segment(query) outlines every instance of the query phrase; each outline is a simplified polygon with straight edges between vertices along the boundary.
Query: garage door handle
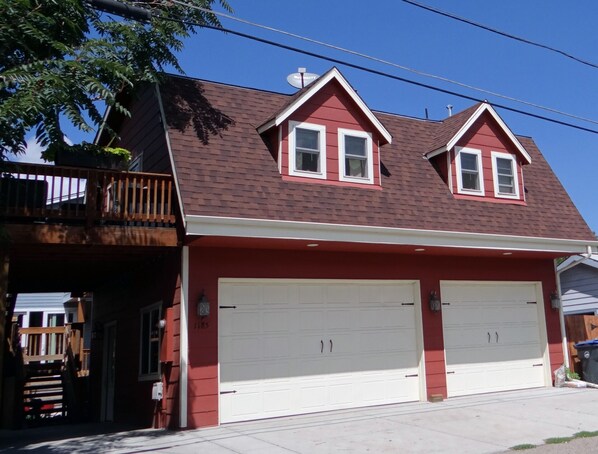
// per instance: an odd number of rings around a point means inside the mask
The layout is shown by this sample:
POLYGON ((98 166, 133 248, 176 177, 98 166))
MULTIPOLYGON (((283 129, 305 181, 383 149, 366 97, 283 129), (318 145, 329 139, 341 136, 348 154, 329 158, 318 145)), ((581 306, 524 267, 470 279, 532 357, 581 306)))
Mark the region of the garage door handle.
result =
POLYGON ((322 339, 321 342, 321 353, 323 353, 324 343, 322 339))
POLYGON ((487 332, 488 338, 488 343, 490 343, 491 339, 491 337, 490 332, 487 332))
POLYGON ((497 332, 495 332, 496 337, 496 341, 498 344, 499 340, 499 336, 497 332))
POLYGON ((330 352, 332 352, 333 348, 333 342, 330 338, 330 352))

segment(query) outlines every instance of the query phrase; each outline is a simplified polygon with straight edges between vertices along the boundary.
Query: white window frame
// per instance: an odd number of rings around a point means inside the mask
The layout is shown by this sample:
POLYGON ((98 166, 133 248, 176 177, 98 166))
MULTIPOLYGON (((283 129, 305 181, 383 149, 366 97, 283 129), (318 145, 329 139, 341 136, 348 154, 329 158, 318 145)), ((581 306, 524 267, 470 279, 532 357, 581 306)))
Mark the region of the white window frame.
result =
POLYGON ((520 199, 520 196, 518 180, 518 168, 517 161, 514 155, 509 153, 492 151, 491 153, 492 159, 493 175, 494 193, 495 197, 499 198, 516 199, 520 199), (509 160, 512 162, 512 173, 514 190, 514 194, 504 193, 499 192, 498 170, 497 161, 498 158, 509 160))
POLYGON ((485 196, 484 177, 483 170, 482 151, 478 149, 463 147, 455 147, 455 152, 456 156, 455 160, 456 164, 457 190, 459 194, 478 196, 485 196), (463 188, 461 162, 461 153, 471 154, 476 155, 478 166, 479 190, 475 190, 463 188))
POLYGON ((373 142, 371 133, 368 133, 363 131, 339 128, 338 133, 339 161, 339 180, 343 181, 370 184, 374 184, 373 153, 373 142), (366 155, 367 177, 358 177, 345 175, 345 136, 352 136, 366 139, 366 155))
POLYGON ((289 146, 289 175, 312 178, 325 179, 327 178, 326 165, 326 127, 322 125, 292 121, 289 121, 289 134, 288 138, 289 146), (296 169, 296 148, 295 131, 298 128, 315 131, 319 132, 320 166, 320 172, 310 172, 296 169))
MULTIPOLYGON (((158 309, 158 321, 161 320, 162 314, 162 302, 158 302, 151 305, 141 308, 140 313, 139 338, 139 358, 138 381, 145 381, 161 379, 161 364, 160 360, 161 346, 161 334, 159 326, 158 329, 158 369, 156 372, 144 373, 142 371, 142 365, 143 343, 144 342, 143 335, 143 315, 150 312, 150 321, 151 319, 151 312, 158 309)), ((151 358, 151 337, 147 340, 149 345, 148 352, 148 365, 151 358)))

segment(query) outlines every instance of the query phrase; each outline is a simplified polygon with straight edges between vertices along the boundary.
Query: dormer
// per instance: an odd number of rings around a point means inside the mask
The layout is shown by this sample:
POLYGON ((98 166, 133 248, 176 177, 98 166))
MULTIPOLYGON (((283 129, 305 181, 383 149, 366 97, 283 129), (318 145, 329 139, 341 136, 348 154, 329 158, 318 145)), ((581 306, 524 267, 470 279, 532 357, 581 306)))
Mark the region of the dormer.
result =
POLYGON ((490 104, 485 102, 474 106, 454 116, 448 118, 441 124, 432 149, 426 155, 448 186, 455 198, 488 201, 502 203, 525 204, 525 196, 522 166, 531 164, 531 157, 517 138, 506 125, 490 104))
POLYGON ((393 141, 391 135, 336 68, 332 69, 294 95, 285 106, 257 129, 263 137, 269 137, 270 145, 277 144, 277 148, 274 153, 283 179, 291 181, 313 182, 364 187, 381 187, 380 168, 380 147, 393 141))

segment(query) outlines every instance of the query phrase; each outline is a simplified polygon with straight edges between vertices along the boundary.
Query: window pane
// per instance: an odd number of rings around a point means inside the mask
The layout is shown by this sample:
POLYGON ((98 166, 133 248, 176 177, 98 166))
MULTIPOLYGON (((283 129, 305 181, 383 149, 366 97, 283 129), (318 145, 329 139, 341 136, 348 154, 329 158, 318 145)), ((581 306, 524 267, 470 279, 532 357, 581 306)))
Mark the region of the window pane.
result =
POLYGON ((467 172, 462 172, 462 181, 463 189, 475 190, 479 190, 479 181, 477 172, 473 173, 467 172))
POLYGON ((308 149, 313 150, 319 150, 319 132, 311 130, 296 128, 295 131, 296 148, 308 149))
POLYGON ((476 171, 476 173, 478 169, 477 160, 477 155, 466 153, 460 153, 461 169, 464 170, 476 171))
POLYGON ((499 188, 499 192, 505 194, 515 194, 514 183, 514 179, 512 161, 513 160, 501 158, 497 158, 496 161, 498 184, 499 188))
POLYGON ((150 354, 149 373, 157 373, 158 371, 159 357, 159 342, 157 341, 152 341, 151 344, 150 350, 150 354))
POLYGON ((366 157, 366 139, 364 138, 349 136, 344 136, 345 146, 345 151, 346 155, 366 157))
POLYGON ((345 158, 345 172, 346 176, 360 177, 367 178, 367 168, 365 159, 353 158, 345 158))
POLYGON ((296 169, 298 170, 312 172, 320 172, 319 159, 319 153, 312 153, 297 151, 296 154, 296 169))

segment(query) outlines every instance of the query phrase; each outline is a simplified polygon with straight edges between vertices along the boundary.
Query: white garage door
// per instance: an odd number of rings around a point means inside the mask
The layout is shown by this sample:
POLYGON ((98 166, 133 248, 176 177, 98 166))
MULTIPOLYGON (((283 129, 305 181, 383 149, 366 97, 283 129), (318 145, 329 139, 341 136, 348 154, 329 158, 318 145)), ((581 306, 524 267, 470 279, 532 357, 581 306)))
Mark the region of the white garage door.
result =
POLYGON ((423 391, 420 361, 422 350, 419 291, 418 282, 279 280, 240 280, 220 279, 219 291, 220 423, 231 422, 338 409, 418 400, 423 391))
POLYGON ((535 283, 471 282, 446 282, 441 282, 444 340, 445 345, 448 397, 545 386, 547 382, 548 360, 544 312, 539 285, 535 283))

